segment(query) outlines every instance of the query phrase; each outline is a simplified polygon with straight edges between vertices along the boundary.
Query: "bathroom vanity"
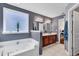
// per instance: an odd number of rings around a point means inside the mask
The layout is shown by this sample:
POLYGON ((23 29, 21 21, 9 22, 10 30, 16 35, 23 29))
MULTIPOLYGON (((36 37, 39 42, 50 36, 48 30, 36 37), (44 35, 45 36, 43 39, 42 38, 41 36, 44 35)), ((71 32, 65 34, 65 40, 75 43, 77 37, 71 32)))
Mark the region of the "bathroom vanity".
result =
POLYGON ((35 40, 31 38, 25 38, 27 39, 14 40, 12 41, 0 42, 0 56, 38 56, 39 54, 39 45, 38 41, 35 40))
POLYGON ((43 45, 42 43, 43 47, 51 44, 56 43, 57 37, 57 33, 44 33, 42 36, 42 41, 43 45))

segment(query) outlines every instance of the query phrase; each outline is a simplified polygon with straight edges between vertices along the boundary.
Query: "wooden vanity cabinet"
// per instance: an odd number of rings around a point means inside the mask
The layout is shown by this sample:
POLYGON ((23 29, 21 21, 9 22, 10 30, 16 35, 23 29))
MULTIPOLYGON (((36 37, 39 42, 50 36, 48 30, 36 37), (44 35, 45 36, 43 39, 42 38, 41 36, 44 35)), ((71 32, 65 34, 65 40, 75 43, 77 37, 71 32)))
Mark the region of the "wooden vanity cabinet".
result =
POLYGON ((46 35, 48 36, 43 36, 43 40, 42 38, 43 44, 42 43, 43 47, 51 44, 56 43, 57 35, 46 35))

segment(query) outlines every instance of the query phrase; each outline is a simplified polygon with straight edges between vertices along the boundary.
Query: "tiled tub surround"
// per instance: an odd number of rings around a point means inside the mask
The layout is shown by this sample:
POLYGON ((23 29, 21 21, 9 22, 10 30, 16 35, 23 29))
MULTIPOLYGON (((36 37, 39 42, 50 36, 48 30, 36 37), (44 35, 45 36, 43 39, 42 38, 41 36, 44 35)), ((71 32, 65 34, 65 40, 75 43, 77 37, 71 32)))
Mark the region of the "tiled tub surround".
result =
POLYGON ((0 56, 29 56, 33 55, 31 56, 36 55, 34 56, 39 55, 39 47, 38 49, 39 45, 38 41, 33 40, 35 39, 29 38, 25 38, 27 39, 14 40, 12 41, 0 42, 0 56))

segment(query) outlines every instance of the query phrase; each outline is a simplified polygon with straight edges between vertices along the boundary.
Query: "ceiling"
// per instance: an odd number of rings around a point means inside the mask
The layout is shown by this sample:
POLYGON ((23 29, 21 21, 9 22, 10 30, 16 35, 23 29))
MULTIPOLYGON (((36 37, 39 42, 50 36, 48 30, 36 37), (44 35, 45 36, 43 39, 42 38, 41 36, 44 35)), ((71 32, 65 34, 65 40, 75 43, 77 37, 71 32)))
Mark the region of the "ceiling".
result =
POLYGON ((37 13, 42 15, 47 16, 52 18, 60 15, 64 12, 65 8, 68 4, 69 3, 8 3, 10 4, 24 9, 37 13))

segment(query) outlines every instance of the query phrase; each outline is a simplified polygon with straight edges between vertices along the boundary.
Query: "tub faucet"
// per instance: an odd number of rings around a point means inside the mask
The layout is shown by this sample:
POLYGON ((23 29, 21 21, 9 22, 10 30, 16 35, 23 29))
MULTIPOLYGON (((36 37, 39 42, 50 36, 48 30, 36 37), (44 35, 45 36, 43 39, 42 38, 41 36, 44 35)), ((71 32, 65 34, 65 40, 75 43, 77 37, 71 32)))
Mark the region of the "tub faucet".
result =
POLYGON ((16 44, 18 45, 19 44, 19 40, 16 44))

